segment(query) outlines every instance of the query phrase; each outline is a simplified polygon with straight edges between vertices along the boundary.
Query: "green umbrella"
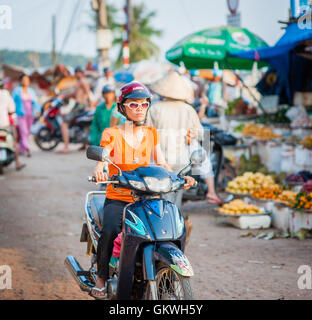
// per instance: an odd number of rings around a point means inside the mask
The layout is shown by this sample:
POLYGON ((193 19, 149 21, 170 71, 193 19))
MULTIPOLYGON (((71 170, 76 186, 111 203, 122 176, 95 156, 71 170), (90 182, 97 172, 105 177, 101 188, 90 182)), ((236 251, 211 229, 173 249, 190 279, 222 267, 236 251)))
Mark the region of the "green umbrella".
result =
MULTIPOLYGON (((214 69, 214 62, 217 61, 220 68, 246 70, 252 69, 254 61, 231 56, 231 53, 235 53, 244 50, 250 50, 268 46, 268 44, 259 37, 245 28, 235 27, 220 27, 216 28, 206 29, 192 34, 185 37, 174 45, 173 47, 166 52, 166 57, 170 62, 179 65, 182 61, 187 69, 214 69)), ((264 62, 260 62, 259 60, 258 65, 259 68, 268 65, 264 62)))

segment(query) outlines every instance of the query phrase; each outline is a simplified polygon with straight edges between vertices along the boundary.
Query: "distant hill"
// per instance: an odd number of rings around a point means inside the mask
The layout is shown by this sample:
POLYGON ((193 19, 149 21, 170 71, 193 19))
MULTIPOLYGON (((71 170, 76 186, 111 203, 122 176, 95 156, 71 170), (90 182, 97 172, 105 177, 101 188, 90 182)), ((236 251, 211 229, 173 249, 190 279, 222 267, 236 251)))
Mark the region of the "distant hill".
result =
MULTIPOLYGON (((47 67, 52 66, 51 54, 46 52, 23 51, 9 50, 3 49, 5 50, 0 50, 0 65, 4 64, 20 66, 21 67, 31 69, 41 67, 47 67)), ((95 57, 91 58, 92 57, 87 57, 80 55, 64 54, 61 58, 57 58, 57 63, 61 63, 65 65, 70 66, 74 68, 77 66, 85 67, 90 59, 91 60, 94 61, 95 57)))

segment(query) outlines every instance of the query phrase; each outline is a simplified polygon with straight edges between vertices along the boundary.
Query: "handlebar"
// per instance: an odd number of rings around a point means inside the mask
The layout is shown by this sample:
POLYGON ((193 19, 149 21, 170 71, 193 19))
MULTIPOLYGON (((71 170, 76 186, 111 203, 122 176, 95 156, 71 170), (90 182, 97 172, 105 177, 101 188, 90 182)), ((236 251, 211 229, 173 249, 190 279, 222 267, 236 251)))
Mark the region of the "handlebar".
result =
MULTIPOLYGON (((113 181, 109 180, 105 181, 101 181, 97 182, 95 177, 93 176, 88 176, 88 182, 91 182, 105 184, 119 184, 119 181, 113 181)), ((195 181, 193 187, 197 187, 198 183, 195 179, 195 181)))
POLYGON ((105 181, 101 181, 97 182, 95 177, 93 176, 88 176, 88 181, 91 182, 99 183, 104 184, 119 184, 119 182, 117 181, 113 181, 109 180, 105 181))

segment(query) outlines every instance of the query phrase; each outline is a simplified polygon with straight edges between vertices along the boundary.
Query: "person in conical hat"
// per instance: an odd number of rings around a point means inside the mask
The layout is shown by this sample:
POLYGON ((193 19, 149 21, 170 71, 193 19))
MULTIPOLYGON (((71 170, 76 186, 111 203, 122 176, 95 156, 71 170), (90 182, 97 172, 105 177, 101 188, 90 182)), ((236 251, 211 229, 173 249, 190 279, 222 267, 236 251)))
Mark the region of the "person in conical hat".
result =
MULTIPOLYGON (((191 86, 190 81, 176 72, 173 72, 149 86, 151 90, 161 96, 161 100, 152 106, 147 116, 147 124, 156 128, 161 139, 160 145, 166 161, 173 171, 178 172, 189 163, 190 154, 192 150, 200 148, 199 142, 203 137, 203 129, 198 116, 191 104, 194 99, 194 88, 191 86)), ((222 203, 216 194, 214 184, 214 177, 211 164, 208 156, 206 161, 198 168, 201 176, 207 184, 208 188, 207 199, 209 203, 222 203)), ((171 195, 172 199, 169 199, 181 207, 183 191, 182 190, 177 193, 171 195)))

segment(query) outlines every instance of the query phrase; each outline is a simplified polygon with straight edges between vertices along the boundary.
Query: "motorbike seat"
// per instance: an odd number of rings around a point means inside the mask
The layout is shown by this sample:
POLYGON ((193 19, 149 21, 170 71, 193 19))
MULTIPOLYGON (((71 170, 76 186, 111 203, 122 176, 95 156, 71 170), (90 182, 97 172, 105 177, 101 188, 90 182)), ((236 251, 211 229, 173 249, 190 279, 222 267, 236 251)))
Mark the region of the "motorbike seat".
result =
POLYGON ((106 196, 104 195, 95 195, 97 196, 93 196, 90 201, 90 212, 96 223, 99 227, 100 229, 103 225, 104 217, 104 204, 106 196))

